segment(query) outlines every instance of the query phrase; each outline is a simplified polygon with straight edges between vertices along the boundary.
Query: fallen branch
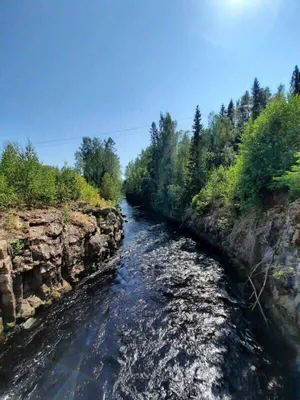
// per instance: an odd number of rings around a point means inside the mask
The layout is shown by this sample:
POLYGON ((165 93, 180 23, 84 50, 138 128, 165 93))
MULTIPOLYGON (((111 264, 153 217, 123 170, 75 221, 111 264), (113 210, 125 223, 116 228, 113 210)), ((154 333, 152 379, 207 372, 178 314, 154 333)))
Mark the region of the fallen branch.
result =
POLYGON ((260 297, 265 287, 267 281, 269 269, 270 268, 270 264, 269 263, 266 269, 264 280, 263 284, 259 293, 257 297, 257 300, 256 301, 252 307, 252 312, 258 303, 260 297))
POLYGON ((268 322, 263 310, 263 309, 259 301, 258 295, 257 294, 256 289, 253 283, 251 278, 249 277, 248 279, 252 286, 254 292, 253 292, 256 298, 256 304, 258 304, 262 315, 266 323, 267 325, 268 323, 268 322))

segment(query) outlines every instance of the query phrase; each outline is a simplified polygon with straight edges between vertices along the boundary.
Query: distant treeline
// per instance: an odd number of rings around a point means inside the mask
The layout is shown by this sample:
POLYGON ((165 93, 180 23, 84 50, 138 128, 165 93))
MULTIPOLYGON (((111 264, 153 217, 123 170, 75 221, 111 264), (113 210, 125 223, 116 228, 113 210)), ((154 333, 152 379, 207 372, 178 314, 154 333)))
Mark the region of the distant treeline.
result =
POLYGON ((124 188, 128 197, 169 215, 182 214, 191 204, 201 213, 217 204, 226 206, 238 213, 243 212, 253 205, 260 205, 276 188, 285 187, 294 199, 300 196, 300 74, 297 65, 293 72, 289 91, 287 93, 283 85, 279 86, 277 92, 272 94, 269 88, 262 88, 255 77, 251 92, 246 91, 242 97, 234 103, 232 99, 226 108, 222 103, 219 113, 212 113, 209 118, 208 128, 202 125, 200 108, 196 106, 192 135, 188 132, 178 131, 176 122, 169 113, 161 114, 158 125, 153 121, 150 132, 151 143, 136 160, 129 163, 126 169, 124 188))
POLYGON ((121 182, 120 164, 114 148, 114 143, 112 139, 102 142, 97 139, 84 137, 80 149, 76 153, 76 168, 71 168, 66 164, 61 168, 45 165, 40 162, 32 144, 29 142, 23 150, 18 144, 9 142, 5 144, 0 161, 0 209, 6 209, 12 207, 53 205, 79 201, 85 201, 95 205, 103 205, 108 201, 113 204, 120 198, 121 182))

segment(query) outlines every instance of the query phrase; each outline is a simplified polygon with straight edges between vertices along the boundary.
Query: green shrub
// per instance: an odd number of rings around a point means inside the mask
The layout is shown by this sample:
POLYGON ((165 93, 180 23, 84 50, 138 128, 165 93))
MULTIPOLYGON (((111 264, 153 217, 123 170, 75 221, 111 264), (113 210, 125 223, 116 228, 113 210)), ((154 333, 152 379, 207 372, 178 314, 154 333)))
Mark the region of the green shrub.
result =
POLYGON ((223 200, 227 204, 229 203, 230 195, 231 195, 229 182, 230 180, 230 169, 227 169, 222 166, 218 168, 213 170, 212 171, 204 188, 201 189, 200 193, 193 198, 192 203, 193 207, 196 208, 198 213, 202 213, 207 206, 211 206, 218 200, 223 200))
POLYGON ((280 177, 275 177, 274 180, 274 186, 277 187, 288 187, 290 191, 291 197, 295 199, 300 197, 300 153, 297 153, 297 160, 295 164, 291 167, 291 170, 287 171, 280 177))
POLYGON ((295 163, 295 153, 300 150, 300 96, 292 96, 287 102, 283 97, 279 100, 271 102, 262 114, 254 122, 250 121, 245 130, 240 147, 240 151, 237 161, 231 174, 232 178, 230 185, 232 186, 234 194, 233 198, 237 201, 241 209, 246 209, 249 205, 258 203, 267 190, 272 188, 273 184, 273 177, 282 175, 295 163))
POLYGON ((169 204, 169 206, 171 210, 182 211, 183 209, 183 197, 185 194, 184 187, 182 187, 178 185, 169 185, 167 188, 168 193, 167 196, 169 204))
POLYGON ((80 196, 80 190, 77 183, 78 173, 73 169, 69 167, 65 164, 61 171, 57 175, 57 201, 60 203, 64 203, 78 200, 80 196))
POLYGON ((109 200, 114 201, 118 200, 120 196, 120 188, 121 188, 119 180, 115 177, 109 174, 110 173, 105 173, 101 183, 100 192, 102 196, 105 200, 109 200))
POLYGON ((24 246, 24 242, 23 244, 20 240, 16 240, 11 243, 12 253, 13 257, 15 257, 20 254, 20 252, 23 250, 24 246))
POLYGON ((92 205, 97 206, 102 205, 103 201, 100 196, 99 191, 95 188, 87 183, 84 178, 78 175, 77 176, 77 180, 76 184, 78 188, 79 192, 79 199, 83 201, 89 202, 92 205))
MULTIPOLYGON (((104 205, 104 201, 100 196, 99 191, 85 181, 78 173, 75 169, 71 168, 66 165, 60 170, 54 167, 44 165, 39 161, 30 141, 24 150, 20 149, 18 145, 10 143, 6 144, 2 153, 0 164, 0 209, 6 209, 10 207, 23 206, 32 206, 62 204, 80 200, 89 202, 93 205, 104 205)), ((108 196, 116 196, 116 179, 109 182, 105 181, 104 188, 108 196)))
POLYGON ((57 203, 57 188, 56 183, 57 171, 55 168, 43 165, 41 165, 38 178, 36 180, 35 187, 35 191, 34 193, 38 202, 50 205, 57 203))
POLYGON ((0 174, 0 209, 5 209, 9 207, 14 204, 16 200, 16 196, 13 190, 13 188, 8 185, 6 177, 1 173, 0 174))

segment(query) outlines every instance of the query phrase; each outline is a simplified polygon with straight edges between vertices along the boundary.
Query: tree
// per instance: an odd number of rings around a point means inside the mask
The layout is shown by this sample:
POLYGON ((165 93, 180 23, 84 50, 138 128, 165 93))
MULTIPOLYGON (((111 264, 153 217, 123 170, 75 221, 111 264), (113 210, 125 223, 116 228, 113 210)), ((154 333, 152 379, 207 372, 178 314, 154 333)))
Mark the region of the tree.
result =
POLYGON ((296 65, 293 72, 291 80, 290 90, 293 95, 300 95, 300 72, 298 66, 296 65))
POLYGON ((200 166, 200 141, 203 128, 201 121, 201 114, 198 104, 195 111, 194 121, 192 129, 193 135, 191 140, 190 151, 189 170, 189 174, 190 178, 188 183, 191 196, 195 195, 200 189, 200 188, 203 183, 203 176, 200 166))
POLYGON ((296 199, 300 197, 300 153, 296 154, 297 159, 295 164, 291 167, 291 169, 285 172, 282 176, 274 178, 275 186, 282 187, 288 187, 292 198, 296 199))
POLYGON ((177 123, 176 121, 172 119, 171 115, 167 112, 166 114, 161 114, 159 124, 159 132, 161 151, 159 163, 158 168, 158 201, 163 204, 166 209, 169 207, 168 198, 168 186, 173 183, 174 170, 173 169, 174 157, 176 152, 176 148, 178 139, 178 135, 176 131, 177 123))
POLYGON ((282 84, 280 84, 277 89, 277 91, 274 97, 275 97, 275 99, 279 100, 285 97, 285 86, 282 84))
POLYGON ((260 109, 260 112, 265 109, 272 95, 270 90, 269 87, 265 87, 267 88, 262 88, 261 91, 260 109))
POLYGON ((283 98, 275 102, 271 102, 255 122, 252 121, 248 124, 242 137, 242 142, 240 146, 240 152, 233 170, 233 175, 234 179, 231 183, 234 188, 236 201, 242 209, 259 202, 272 187, 274 177, 280 176, 294 164, 295 160, 295 155, 300 149, 300 115, 299 111, 300 105, 300 96, 292 96, 288 102, 283 98))
POLYGON ((20 197, 24 200, 26 204, 31 205, 39 196, 39 186, 40 186, 38 181, 42 179, 42 174, 41 165, 39 161, 36 153, 30 141, 26 146, 24 151, 20 152, 20 164, 19 168, 22 179, 20 179, 18 191, 20 197))
POLYGON ((21 180, 20 173, 20 150, 19 146, 15 143, 7 142, 4 147, 1 158, 0 169, 9 184, 15 183, 14 184, 17 188, 21 180))
POLYGON ((252 89, 252 103, 253 101, 252 110, 252 117, 254 121, 259 115, 261 111, 261 91, 258 79, 256 78, 255 78, 252 89))
MULTIPOLYGON (((261 88, 256 77, 250 95, 248 91, 235 104, 231 100, 226 109, 223 103, 218 114, 210 113, 207 129, 202 126, 200 108, 196 107, 192 129, 192 138, 186 133, 176 131, 176 123, 168 113, 160 115, 159 124, 152 123, 150 131, 150 145, 132 162, 126 167, 124 188, 127 196, 139 203, 151 207, 155 210, 176 218, 182 216, 187 206, 194 205, 199 211, 213 207, 228 207, 243 211, 251 205, 257 205, 274 189, 274 177, 278 177, 275 182, 289 187, 292 196, 299 196, 299 156, 296 164, 296 154, 300 152, 300 135, 299 131, 300 121, 300 96, 286 96, 282 85, 278 88, 277 93, 272 96, 269 87, 261 88)), ((293 93, 297 92, 299 70, 295 69, 292 82, 293 93)))
POLYGON ((150 130, 150 137, 151 145, 152 147, 156 147, 158 145, 159 141, 159 133, 155 122, 152 122, 150 130))
POLYGON ((229 119, 233 125, 234 123, 234 104, 232 99, 231 99, 228 106, 226 114, 229 119))
POLYGON ((221 117, 225 117, 226 115, 226 110, 224 104, 222 103, 220 111, 220 115, 221 117))
POLYGON ((251 114, 250 95, 248 91, 245 92, 245 93, 237 103, 236 108, 236 126, 240 135, 244 129, 244 125, 248 123, 251 114))
POLYGON ((149 173, 150 171, 150 176, 153 182, 153 190, 151 190, 155 193, 158 188, 158 173, 160 158, 161 152, 160 139, 159 132, 155 123, 156 122, 152 122, 150 130, 150 134, 151 150, 152 154, 150 164, 149 173))
POLYGON ((211 120, 209 127, 210 131, 211 140, 212 140, 211 146, 212 154, 212 167, 214 168, 218 167, 222 164, 227 165, 231 165, 235 158, 233 146, 234 144, 234 129, 232 124, 229 118, 222 118, 218 115, 215 115, 211 120))
POLYGON ((100 189, 100 193, 102 197, 106 200, 109 200, 113 201, 117 199, 120 193, 119 189, 118 184, 114 178, 113 177, 113 176, 106 172, 103 177, 100 189))
POLYGON ((97 188, 101 187, 104 176, 107 173, 114 178, 120 190, 121 187, 121 169, 120 162, 115 149, 115 143, 111 137, 104 141, 101 141, 97 138, 83 137, 81 146, 75 154, 76 166, 77 171, 85 178, 87 182, 97 188))
POLYGON ((75 170, 71 168, 65 163, 65 164, 61 170, 57 175, 57 201, 60 203, 64 203, 77 200, 80 196, 80 191, 77 185, 77 177, 78 175, 75 170))

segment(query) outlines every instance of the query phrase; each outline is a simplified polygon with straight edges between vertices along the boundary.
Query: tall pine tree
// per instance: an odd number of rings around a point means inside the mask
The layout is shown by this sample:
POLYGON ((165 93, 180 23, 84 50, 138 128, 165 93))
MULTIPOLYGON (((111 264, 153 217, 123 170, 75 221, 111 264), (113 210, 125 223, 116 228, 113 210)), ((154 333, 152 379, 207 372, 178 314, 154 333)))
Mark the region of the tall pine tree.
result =
POLYGON ((296 65, 292 75, 291 84, 290 90, 293 95, 300 95, 300 72, 298 66, 296 65))
POLYGON ((252 89, 252 100, 253 104, 252 109, 252 117, 254 121, 259 115, 261 111, 261 91, 258 79, 256 78, 255 78, 252 89))
POLYGON ((155 185, 153 187, 153 191, 156 192, 158 188, 158 177, 159 161, 160 155, 159 136, 159 132, 155 123, 156 122, 152 122, 150 130, 151 152, 151 159, 149 167, 150 176, 152 180, 155 185))
POLYGON ((158 131, 157 127, 155 122, 152 122, 150 130, 150 134, 151 146, 154 147, 158 145, 159 134, 158 131))
POLYGON ((248 91, 247 90, 243 96, 242 96, 240 100, 237 101, 236 106, 236 126, 240 135, 243 130, 244 126, 248 121, 250 117, 250 110, 251 106, 250 105, 250 95, 248 91))
POLYGON ((277 89, 277 91, 275 95, 274 94, 275 99, 279 100, 280 99, 285 97, 285 86, 282 84, 280 84, 277 89))
POLYGON ((203 128, 201 121, 201 113, 198 105, 197 105, 194 118, 194 123, 192 128, 193 132, 193 136, 191 140, 190 152, 189 169, 189 175, 190 177, 189 182, 189 186, 188 190, 191 196, 193 196, 198 193, 202 185, 202 174, 200 170, 200 146, 201 136, 203 128))
POLYGON ((262 88, 261 91, 260 108, 260 112, 264 109, 265 109, 272 95, 269 87, 265 87, 267 88, 262 88))
POLYGON ((227 111, 227 116, 233 125, 234 121, 234 104, 232 99, 231 99, 228 106, 227 111))
POLYGON ((225 117, 226 115, 226 110, 224 104, 222 104, 221 107, 220 111, 220 115, 221 117, 225 117))

